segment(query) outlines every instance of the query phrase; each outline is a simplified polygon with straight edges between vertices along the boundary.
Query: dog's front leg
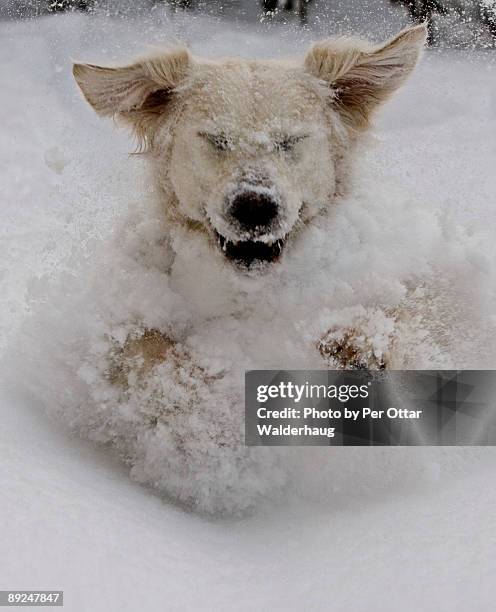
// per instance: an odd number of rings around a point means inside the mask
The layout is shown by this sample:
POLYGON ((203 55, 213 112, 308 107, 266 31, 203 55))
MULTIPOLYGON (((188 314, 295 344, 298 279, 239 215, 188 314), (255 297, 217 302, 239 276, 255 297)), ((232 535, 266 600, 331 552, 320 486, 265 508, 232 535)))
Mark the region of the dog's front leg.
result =
POLYGON ((175 358, 176 343, 167 336, 154 329, 148 329, 134 336, 129 336, 123 346, 116 346, 110 356, 110 363, 107 375, 111 383, 122 388, 128 388, 130 377, 138 381, 144 379, 154 366, 167 358, 175 358))
POLYGON ((392 355, 396 334, 397 317, 395 313, 388 313, 375 309, 369 315, 357 317, 350 325, 337 325, 330 328, 318 343, 318 349, 330 368, 338 369, 371 370, 379 370, 391 368, 392 355))
POLYGON ((115 386, 125 390, 132 388, 146 386, 149 375, 153 372, 154 368, 164 362, 168 363, 170 367, 169 374, 173 376, 178 385, 189 386, 194 385, 194 380, 200 380, 205 383, 209 383, 221 377, 220 373, 213 375, 207 372, 204 368, 193 361, 186 347, 169 336, 156 329, 146 329, 129 336, 123 344, 115 346, 109 355, 109 366, 107 372, 107 379, 115 386))

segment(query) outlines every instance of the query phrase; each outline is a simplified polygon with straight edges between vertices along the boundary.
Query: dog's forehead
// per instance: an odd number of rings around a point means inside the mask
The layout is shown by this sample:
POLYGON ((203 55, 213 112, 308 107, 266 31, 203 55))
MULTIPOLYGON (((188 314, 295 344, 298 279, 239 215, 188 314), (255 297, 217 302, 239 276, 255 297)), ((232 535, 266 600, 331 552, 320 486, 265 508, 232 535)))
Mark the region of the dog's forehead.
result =
POLYGON ((241 123, 246 126, 281 125, 281 127, 314 121, 323 111, 322 95, 318 85, 302 70, 278 62, 239 60, 228 60, 224 62, 201 66, 199 70, 194 91, 195 109, 204 119, 230 123, 241 123))

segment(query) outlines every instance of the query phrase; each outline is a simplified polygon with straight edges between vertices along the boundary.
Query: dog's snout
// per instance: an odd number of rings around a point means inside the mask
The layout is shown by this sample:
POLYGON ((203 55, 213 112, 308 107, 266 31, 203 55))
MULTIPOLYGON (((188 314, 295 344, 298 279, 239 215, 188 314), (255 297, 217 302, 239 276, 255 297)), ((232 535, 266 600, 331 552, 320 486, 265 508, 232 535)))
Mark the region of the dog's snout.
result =
POLYGON ((278 205, 274 198, 267 194, 253 192, 245 192, 236 196, 232 202, 230 209, 230 215, 238 221, 241 227, 245 230, 252 230, 260 227, 264 228, 268 227, 278 214, 278 205))

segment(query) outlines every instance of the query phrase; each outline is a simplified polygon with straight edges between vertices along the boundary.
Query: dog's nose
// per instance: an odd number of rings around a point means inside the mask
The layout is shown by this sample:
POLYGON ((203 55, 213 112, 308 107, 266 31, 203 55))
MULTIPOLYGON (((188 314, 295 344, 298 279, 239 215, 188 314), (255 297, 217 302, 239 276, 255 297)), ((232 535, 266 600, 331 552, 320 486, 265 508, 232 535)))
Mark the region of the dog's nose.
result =
POLYGON ((232 202, 229 212, 239 223, 244 230, 253 230, 259 227, 264 228, 269 226, 278 213, 278 204, 269 194, 258 193, 254 192, 245 192, 236 196, 232 202))

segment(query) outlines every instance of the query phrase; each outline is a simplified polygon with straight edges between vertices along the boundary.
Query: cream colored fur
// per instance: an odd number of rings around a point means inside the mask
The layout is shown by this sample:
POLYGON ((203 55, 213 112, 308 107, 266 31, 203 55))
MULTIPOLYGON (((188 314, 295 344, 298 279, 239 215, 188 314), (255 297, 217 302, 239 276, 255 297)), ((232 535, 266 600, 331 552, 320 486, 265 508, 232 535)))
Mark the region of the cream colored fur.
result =
MULTIPOLYGON (((232 224, 226 212, 226 202, 247 185, 255 186, 261 192, 275 198, 279 205, 279 216, 271 231, 257 237, 262 242, 282 241, 290 249, 293 242, 304 239, 306 225, 331 212, 337 197, 347 189, 349 163, 359 136, 368 128, 374 112, 405 80, 414 68, 425 42, 427 29, 422 25, 407 29, 385 44, 374 46, 360 40, 347 39, 325 40, 314 45, 302 59, 260 61, 240 59, 207 60, 194 57, 184 48, 172 49, 121 67, 107 68, 85 64, 74 64, 74 76, 86 99, 98 114, 115 119, 131 127, 139 142, 139 148, 149 156, 160 195, 164 214, 172 228, 184 228, 184 239, 202 241, 209 246, 212 258, 224 258, 216 235, 235 241, 242 239, 239 228, 232 224)), ((321 342, 316 348, 336 365, 382 367, 388 363, 384 355, 378 360, 368 342, 366 351, 350 346, 354 337, 360 337, 360 322, 354 329, 332 330, 328 346, 321 342)), ((158 342, 152 330, 143 340, 142 354, 146 357, 148 344, 158 342)), ((130 352, 140 352, 132 338, 130 352)), ((270 274, 270 265, 257 273, 270 274)), ((153 352, 151 365, 158 357, 153 352)), ((164 360, 171 351, 165 350, 164 360)))

